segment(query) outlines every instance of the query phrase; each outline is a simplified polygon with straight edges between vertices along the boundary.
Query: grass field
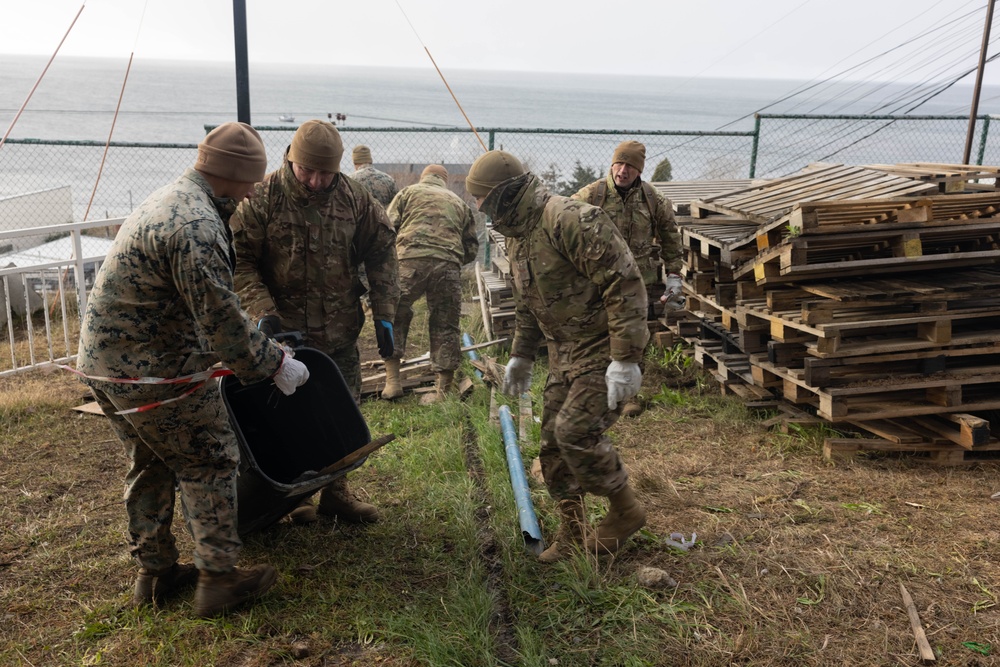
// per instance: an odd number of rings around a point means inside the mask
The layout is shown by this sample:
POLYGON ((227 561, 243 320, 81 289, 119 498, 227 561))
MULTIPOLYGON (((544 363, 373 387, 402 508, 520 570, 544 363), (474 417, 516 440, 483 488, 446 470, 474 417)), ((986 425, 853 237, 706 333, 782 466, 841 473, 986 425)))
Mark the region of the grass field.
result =
MULTIPOLYGON (((647 527, 613 558, 582 555, 557 565, 541 566, 525 548, 510 487, 500 431, 490 420, 490 391, 480 380, 469 397, 423 407, 413 395, 394 403, 367 401, 361 407, 373 436, 392 433, 397 437, 349 477, 355 491, 381 508, 383 520, 365 528, 328 521, 301 527, 285 522, 246 538, 242 563, 270 562, 280 570, 280 581, 259 604, 210 621, 193 618, 190 593, 159 608, 128 608, 136 566, 126 557, 122 500, 125 459, 104 418, 70 410, 85 400, 84 386, 63 370, 0 379, 0 665, 376 666, 905 665, 921 664, 899 584, 906 586, 939 665, 1000 665, 1000 559, 996 463, 937 469, 905 455, 872 455, 826 463, 820 453, 824 429, 785 434, 769 431, 737 402, 721 396, 672 350, 651 354, 644 383, 645 414, 617 424, 611 432, 649 515, 647 527), (641 575, 645 567, 664 571, 675 585, 650 584, 641 575), (673 532, 697 539, 688 552, 667 543, 673 532)), ((546 538, 555 530, 552 504, 542 487, 533 485, 532 498, 546 538)), ((537 454, 537 422, 522 452, 526 465, 537 454)), ((192 547, 179 518, 174 524, 185 559, 192 547)), ((599 498, 588 499, 591 518, 598 521, 606 509, 599 498)), ((537 417, 544 372, 539 365, 533 389, 537 417)), ((412 355, 421 352, 420 320, 414 324, 412 355)))

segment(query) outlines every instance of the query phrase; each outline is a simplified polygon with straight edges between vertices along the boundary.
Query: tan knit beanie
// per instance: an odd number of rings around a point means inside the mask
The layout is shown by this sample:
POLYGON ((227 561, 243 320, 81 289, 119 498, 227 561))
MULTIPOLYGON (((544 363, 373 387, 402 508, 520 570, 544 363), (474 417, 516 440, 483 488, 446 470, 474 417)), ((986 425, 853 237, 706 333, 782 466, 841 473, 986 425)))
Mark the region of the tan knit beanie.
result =
POLYGON ((466 191, 474 197, 486 197, 494 187, 504 181, 525 173, 525 169, 519 160, 508 152, 500 150, 491 150, 479 156, 473 163, 466 178, 466 191))
POLYGON ((352 154, 352 158, 353 164, 371 164, 373 161, 371 152, 368 146, 359 145, 354 147, 352 154))
POLYGON ((288 154, 288 161, 314 170, 335 173, 340 173, 340 164, 344 149, 342 140, 338 131, 332 123, 319 120, 309 120, 302 124, 294 134, 288 154))
POLYGON ((640 173, 643 171, 645 160, 645 146, 641 143, 634 141, 623 141, 615 150, 612 164, 621 162, 629 165, 637 169, 640 173))
POLYGON ((227 122, 210 131, 198 145, 198 153, 194 168, 203 173, 241 183, 254 183, 262 180, 266 172, 266 155, 264 145, 258 132, 248 125, 240 122, 227 122))
POLYGON ((444 178, 446 182, 448 178, 448 171, 443 165, 437 164, 430 164, 423 169, 420 177, 421 179, 430 174, 433 174, 444 178))

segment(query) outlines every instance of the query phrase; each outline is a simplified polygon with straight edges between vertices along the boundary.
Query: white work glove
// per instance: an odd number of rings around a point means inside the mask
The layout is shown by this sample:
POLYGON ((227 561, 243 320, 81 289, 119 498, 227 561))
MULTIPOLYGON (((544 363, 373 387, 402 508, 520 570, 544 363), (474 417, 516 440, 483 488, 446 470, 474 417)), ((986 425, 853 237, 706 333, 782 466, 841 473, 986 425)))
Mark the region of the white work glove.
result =
POLYGON ((665 282, 665 291, 659 300, 672 309, 678 310, 684 307, 684 299, 683 294, 682 279, 679 274, 671 272, 666 275, 665 282))
POLYGON ((533 361, 526 358, 514 356, 510 358, 505 370, 502 392, 509 396, 516 397, 528 391, 530 387, 533 365, 533 361))
POLYGON ((278 370, 273 377, 274 382, 279 389, 287 396, 292 395, 298 387, 302 386, 309 378, 309 371, 305 364, 293 358, 290 354, 286 353, 278 370))
POLYGON ((612 361, 609 365, 606 372, 606 381, 608 393, 608 408, 613 410, 622 402, 637 395, 641 389, 642 375, 638 363, 612 361))

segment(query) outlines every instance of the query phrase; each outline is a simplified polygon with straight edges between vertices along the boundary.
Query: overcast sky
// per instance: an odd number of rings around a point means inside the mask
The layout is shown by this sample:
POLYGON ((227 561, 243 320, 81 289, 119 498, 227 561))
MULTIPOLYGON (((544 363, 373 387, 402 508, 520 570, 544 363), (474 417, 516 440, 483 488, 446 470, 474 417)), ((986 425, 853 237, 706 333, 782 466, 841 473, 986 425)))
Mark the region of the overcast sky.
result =
MULTIPOLYGON (((965 14, 967 23, 962 32, 942 37, 940 61, 959 52, 971 68, 975 68, 987 0, 638 0, 627 2, 586 0, 350 0, 247 0, 249 62, 431 67, 424 45, 442 69, 520 70, 697 77, 778 78, 810 80, 827 78, 965 14)), ((232 2, 226 0, 55 0, 0 0, 0 52, 51 56, 82 5, 83 9, 59 55, 135 58, 232 61, 233 55, 232 2)), ((894 73, 887 78, 917 80, 931 76, 934 58, 926 68, 894 73)), ((856 69, 857 78, 877 78, 879 61, 856 69)), ((1000 62, 987 68, 987 83, 1000 83, 1000 62)))

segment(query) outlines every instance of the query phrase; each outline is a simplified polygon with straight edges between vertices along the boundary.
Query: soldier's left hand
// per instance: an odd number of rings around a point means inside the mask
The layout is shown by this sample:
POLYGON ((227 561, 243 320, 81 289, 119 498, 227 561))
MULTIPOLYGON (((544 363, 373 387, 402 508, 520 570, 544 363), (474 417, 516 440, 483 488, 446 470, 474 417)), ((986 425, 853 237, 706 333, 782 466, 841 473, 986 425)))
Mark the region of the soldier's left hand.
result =
POLYGON ((394 340, 392 323, 385 320, 374 320, 374 325, 379 352, 380 356, 384 359, 391 357, 394 352, 394 340))
POLYGON ((613 361, 609 364, 606 374, 606 381, 608 392, 608 408, 614 410, 619 403, 627 400, 638 394, 641 388, 642 376, 638 363, 613 361))
POLYGON ((665 280, 665 293, 661 296, 660 301, 669 307, 675 309, 681 309, 684 304, 682 278, 679 274, 671 272, 666 275, 665 280))

